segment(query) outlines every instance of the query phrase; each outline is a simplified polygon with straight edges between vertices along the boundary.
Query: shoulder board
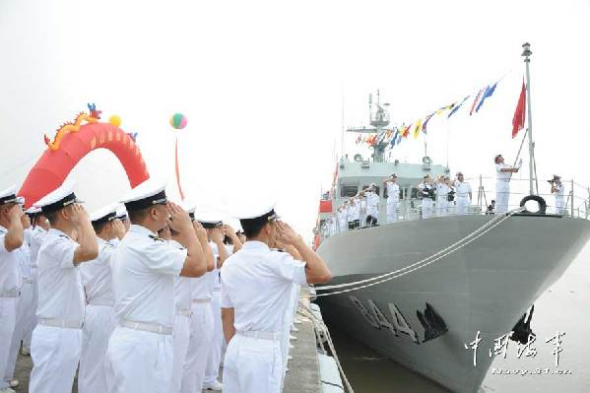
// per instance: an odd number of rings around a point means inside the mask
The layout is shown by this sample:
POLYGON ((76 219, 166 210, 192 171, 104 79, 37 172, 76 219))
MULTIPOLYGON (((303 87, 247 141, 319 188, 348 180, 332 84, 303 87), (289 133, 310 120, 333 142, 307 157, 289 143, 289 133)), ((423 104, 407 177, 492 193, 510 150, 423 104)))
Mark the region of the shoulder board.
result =
POLYGON ((165 240, 156 236, 152 235, 149 235, 149 237, 155 241, 158 241, 165 242, 165 240))
POLYGON ((60 234, 59 237, 61 238, 70 239, 67 235, 60 234))
POLYGON ((8 232, 3 228, 0 228, 0 234, 4 234, 8 232))

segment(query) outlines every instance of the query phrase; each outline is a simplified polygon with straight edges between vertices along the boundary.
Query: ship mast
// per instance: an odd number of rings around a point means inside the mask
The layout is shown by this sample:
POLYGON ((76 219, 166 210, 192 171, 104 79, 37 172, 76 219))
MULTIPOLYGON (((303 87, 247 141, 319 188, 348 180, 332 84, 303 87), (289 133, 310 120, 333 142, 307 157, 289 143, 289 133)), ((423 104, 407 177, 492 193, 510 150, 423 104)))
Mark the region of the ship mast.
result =
POLYGON ((532 53, 530 49, 530 44, 527 42, 522 45, 523 51, 521 55, 526 59, 524 59, 526 70, 526 79, 527 101, 528 132, 529 152, 530 189, 530 195, 534 195, 538 193, 536 189, 536 169, 534 151, 534 144, 532 134, 532 115, 530 81, 530 73, 529 66, 532 53))
MULTIPOLYGON (((380 100, 380 91, 377 89, 377 100, 376 104, 373 104, 373 98, 371 93, 369 96, 369 117, 370 123, 373 128, 368 128, 364 127, 360 128, 349 128, 347 132, 366 133, 376 133, 378 136, 382 134, 383 129, 390 123, 390 118, 388 110, 390 103, 385 103, 381 107, 380 100), (373 111, 373 106, 376 109, 373 111)), ((373 162, 383 162, 385 149, 387 147, 387 143, 379 142, 372 146, 373 152, 373 162)))

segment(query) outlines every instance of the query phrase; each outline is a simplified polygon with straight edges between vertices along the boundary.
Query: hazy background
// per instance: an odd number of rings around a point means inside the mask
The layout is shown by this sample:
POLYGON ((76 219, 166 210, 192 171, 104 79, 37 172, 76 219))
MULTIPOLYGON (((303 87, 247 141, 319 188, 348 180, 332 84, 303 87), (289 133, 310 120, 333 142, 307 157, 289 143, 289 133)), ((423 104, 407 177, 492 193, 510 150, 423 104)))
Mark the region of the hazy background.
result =
MULTIPOLYGON (((434 161, 465 172, 466 176, 493 175, 493 156, 500 151, 512 161, 521 140, 511 140, 511 122, 524 73, 520 45, 527 40, 532 44, 532 98, 539 176, 548 177, 555 172, 586 185, 590 179, 585 161, 590 132, 587 120, 590 60, 588 49, 590 1, 358 1, 77 1, 0 0, 0 188, 21 183, 44 149, 43 135, 53 136, 60 123, 70 120, 90 102, 96 102, 106 122, 111 114, 121 115, 125 132, 138 132, 138 142, 151 173, 169 179, 171 194, 177 195, 173 176, 174 138, 179 137, 182 181, 186 194, 204 209, 213 209, 228 218, 249 193, 264 193, 277 201, 280 214, 308 238, 314 225, 321 188, 329 188, 343 128, 367 123, 367 95, 380 87, 384 101, 390 102, 392 119, 398 124, 414 121, 503 77, 496 91, 475 117, 467 114, 472 99, 448 121, 437 117, 429 123, 428 150, 434 161), (175 133, 167 122, 175 111, 188 116, 188 128, 175 133)), ((99 150, 86 157, 72 174, 90 211, 116 200, 129 188, 124 172, 111 153, 99 150)), ((423 138, 407 140, 395 148, 393 156, 403 161, 418 161, 424 153, 423 138)), ((348 139, 346 151, 357 147, 348 139)))

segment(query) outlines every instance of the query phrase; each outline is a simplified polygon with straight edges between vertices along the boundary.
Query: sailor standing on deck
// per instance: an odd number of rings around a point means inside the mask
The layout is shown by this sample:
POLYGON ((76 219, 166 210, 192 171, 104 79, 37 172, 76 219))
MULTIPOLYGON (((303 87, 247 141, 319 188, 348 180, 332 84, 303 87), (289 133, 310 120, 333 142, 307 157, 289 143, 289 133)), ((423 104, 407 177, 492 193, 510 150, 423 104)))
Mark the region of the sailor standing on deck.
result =
POLYGON ((168 202, 163 185, 149 179, 132 190, 123 199, 132 225, 119 245, 112 265, 113 285, 115 297, 115 309, 119 325, 109 339, 106 360, 108 393, 159 393, 167 391, 170 387, 173 365, 172 333, 175 313, 174 304, 174 277, 198 277, 206 272, 206 260, 188 214, 180 206, 168 202), (186 250, 179 250, 155 235, 167 225, 180 234, 178 240, 186 250))
POLYGON ((17 312, 17 304, 21 282, 18 258, 16 252, 24 242, 24 230, 21 219, 23 213, 16 195, 16 185, 0 192, 0 393, 15 393, 9 386, 9 381, 3 380, 8 360, 11 341, 15 328, 17 312))
POLYGON ((495 213, 504 213, 508 211, 510 191, 510 187, 509 184, 512 173, 518 173, 520 166, 514 167, 509 166, 504 163, 504 159, 500 153, 495 158, 497 179, 496 184, 496 199, 495 213))
POLYGON ((116 216, 116 205, 109 205, 91 214, 90 218, 97 237, 99 253, 97 258, 82 265, 80 269, 87 304, 85 321, 83 329, 83 341, 78 380, 78 392, 83 393, 102 393, 107 392, 105 357, 109 339, 116 326, 114 307, 114 297, 112 285, 111 263, 116 251, 115 246, 110 242, 114 239, 121 240, 126 233, 124 225, 116 216))
POLYGON ((435 189, 431 179, 429 175, 425 175, 423 179, 423 183, 418 186, 418 195, 422 200, 422 218, 428 218, 432 216, 433 206, 435 195, 435 189))
POLYGON ((561 181, 561 177, 557 175, 554 175, 552 180, 548 181, 551 185, 551 192, 555 197, 555 206, 557 214, 565 214, 565 208, 564 187, 561 181))
POLYGON ((370 226, 370 227, 378 225, 379 205, 380 199, 377 193, 377 187, 375 183, 371 183, 367 190, 365 191, 366 211, 366 226, 370 226))
POLYGON ((471 187, 469 183, 464 181, 464 176, 461 172, 457 172, 457 180, 455 181, 456 197, 456 211, 458 215, 463 215, 467 214, 467 211, 472 199, 472 192, 471 187))
POLYGON ((38 254, 38 306, 37 313, 38 323, 33 332, 31 353, 33 367, 30 378, 29 392, 33 393, 48 392, 46 393, 71 392, 82 349, 82 330, 85 314, 85 304, 84 295, 79 267, 81 263, 93 260, 98 257, 98 243, 88 215, 73 191, 73 183, 67 182, 34 204, 41 208, 51 225, 38 254), (75 234, 77 241, 71 239, 75 234))
POLYGON ((354 229, 359 228, 360 220, 360 203, 357 199, 357 197, 353 197, 348 200, 347 215, 346 213, 348 224, 348 229, 350 230, 354 229))
POLYGON ((447 185, 445 177, 442 175, 440 175, 437 180, 436 185, 436 210, 437 216, 446 216, 448 209, 448 196, 451 188, 447 185))
POLYGON ((348 230, 348 223, 346 214, 347 212, 347 207, 346 203, 343 203, 338 209, 338 213, 337 217, 338 217, 339 232, 344 232, 348 230))
POLYGON ((225 337, 229 344, 226 353, 223 373, 224 393, 279 393, 281 388, 282 360, 280 340, 283 329, 284 319, 293 283, 301 285, 326 282, 330 280, 331 274, 323 260, 285 223, 278 222, 274 209, 268 208, 258 211, 246 212, 240 216, 240 223, 247 237, 247 241, 239 252, 231 256, 225 263, 221 272, 222 317, 225 337), (268 245, 274 243, 276 238, 286 246, 293 245, 301 255, 305 262, 296 262, 290 254, 270 250, 268 245))
POLYGON ((387 223, 391 223, 397 221, 397 205, 399 201, 399 194, 400 190, 398 184, 396 184, 397 175, 394 173, 389 177, 384 180, 384 186, 387 190, 387 223))

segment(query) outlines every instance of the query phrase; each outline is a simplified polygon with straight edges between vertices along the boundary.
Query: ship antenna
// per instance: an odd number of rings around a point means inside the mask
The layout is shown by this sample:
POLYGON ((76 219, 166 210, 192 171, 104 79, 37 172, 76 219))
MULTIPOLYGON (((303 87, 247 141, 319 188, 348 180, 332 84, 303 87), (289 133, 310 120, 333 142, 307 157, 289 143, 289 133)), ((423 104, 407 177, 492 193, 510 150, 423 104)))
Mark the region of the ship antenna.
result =
POLYGON ((528 131, 529 153, 530 188, 530 194, 535 195, 538 191, 538 185, 536 177, 536 166, 534 152, 534 144, 532 134, 532 111, 531 100, 530 73, 529 66, 532 53, 530 49, 530 43, 527 42, 522 45, 523 51, 521 55, 526 59, 524 59, 526 71, 526 85, 527 97, 528 131), (536 192, 535 193, 535 187, 536 185, 536 192))

